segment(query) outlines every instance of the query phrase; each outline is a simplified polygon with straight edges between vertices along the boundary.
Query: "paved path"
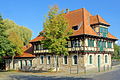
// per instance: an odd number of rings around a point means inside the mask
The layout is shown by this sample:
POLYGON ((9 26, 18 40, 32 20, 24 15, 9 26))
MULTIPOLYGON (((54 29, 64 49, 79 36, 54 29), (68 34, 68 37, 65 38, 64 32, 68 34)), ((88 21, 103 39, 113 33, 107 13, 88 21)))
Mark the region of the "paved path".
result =
POLYGON ((116 67, 119 69, 115 69, 115 70, 103 73, 92 74, 79 77, 81 76, 79 75, 67 75, 61 74, 63 75, 52 73, 51 74, 45 73, 30 73, 16 72, 0 72, 0 80, 120 80, 120 66, 116 67))

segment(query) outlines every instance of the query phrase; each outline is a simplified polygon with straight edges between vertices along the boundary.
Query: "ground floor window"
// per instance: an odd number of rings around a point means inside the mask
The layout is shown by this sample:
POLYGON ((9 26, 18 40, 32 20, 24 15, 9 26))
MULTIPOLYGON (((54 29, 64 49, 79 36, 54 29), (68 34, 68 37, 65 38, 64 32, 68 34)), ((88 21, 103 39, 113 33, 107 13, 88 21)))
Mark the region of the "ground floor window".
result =
POLYGON ((90 55, 89 58, 89 64, 92 64, 92 55, 90 55))
POLYGON ((44 56, 40 56, 40 64, 43 64, 44 62, 44 56))
POLYGON ((32 60, 28 60, 28 62, 27 60, 28 64, 27 62, 28 66, 32 66, 32 60))
POLYGON ((77 64, 77 59, 78 59, 76 54, 75 56, 74 54, 73 59, 73 64, 77 64))
POLYGON ((63 59, 63 64, 67 64, 68 60, 67 62, 67 56, 64 56, 63 59))
POLYGON ((50 64, 51 63, 50 56, 47 56, 47 64, 50 64))
POLYGON ((107 61, 108 59, 107 60, 107 55, 105 55, 105 63, 109 62, 107 61))

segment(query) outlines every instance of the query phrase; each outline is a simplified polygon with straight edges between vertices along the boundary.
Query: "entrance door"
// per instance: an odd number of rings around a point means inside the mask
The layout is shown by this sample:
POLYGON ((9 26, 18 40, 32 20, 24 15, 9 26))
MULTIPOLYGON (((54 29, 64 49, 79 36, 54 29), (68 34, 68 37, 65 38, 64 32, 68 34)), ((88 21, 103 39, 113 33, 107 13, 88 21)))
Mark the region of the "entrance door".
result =
POLYGON ((100 72, 100 55, 98 55, 98 72, 100 72))

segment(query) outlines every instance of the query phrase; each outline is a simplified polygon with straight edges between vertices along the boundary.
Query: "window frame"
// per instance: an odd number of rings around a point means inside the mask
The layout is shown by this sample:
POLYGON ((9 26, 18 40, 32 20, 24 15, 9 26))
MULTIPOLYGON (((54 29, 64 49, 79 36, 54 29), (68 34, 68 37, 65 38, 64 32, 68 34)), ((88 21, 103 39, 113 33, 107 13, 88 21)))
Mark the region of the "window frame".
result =
POLYGON ((47 57, 47 64, 51 64, 51 57, 49 54, 47 57), (50 58, 48 58, 49 56, 50 58))
POLYGON ((73 55, 72 58, 72 64, 75 65, 79 64, 78 63, 78 56, 76 55, 73 55), (77 57, 77 60, 74 59, 75 56, 77 57), (76 64, 75 63, 75 61, 77 61, 76 64))
POLYGON ((44 64, 44 56, 42 55, 40 55, 40 64, 44 64), (43 57, 43 60, 41 60, 41 57, 43 57))
POLYGON ((63 56, 63 64, 66 65, 68 64, 68 56, 64 56, 63 56), (67 62, 65 64, 65 60, 67 60, 67 62), (67 59, 64 58, 66 57, 67 59))
POLYGON ((89 64, 93 64, 93 56, 91 55, 89 55, 89 64))
POLYGON ((108 55, 105 55, 105 62, 107 65, 108 61, 108 55))

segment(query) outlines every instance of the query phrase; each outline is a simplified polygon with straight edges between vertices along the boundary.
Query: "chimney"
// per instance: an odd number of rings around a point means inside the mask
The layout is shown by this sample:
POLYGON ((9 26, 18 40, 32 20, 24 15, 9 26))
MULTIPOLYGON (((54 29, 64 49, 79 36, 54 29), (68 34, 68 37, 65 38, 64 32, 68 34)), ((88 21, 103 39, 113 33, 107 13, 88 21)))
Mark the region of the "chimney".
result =
POLYGON ((67 13, 69 13, 69 9, 67 7, 66 12, 67 13))

